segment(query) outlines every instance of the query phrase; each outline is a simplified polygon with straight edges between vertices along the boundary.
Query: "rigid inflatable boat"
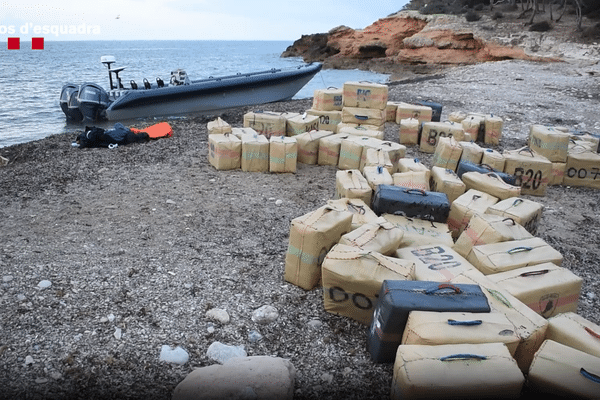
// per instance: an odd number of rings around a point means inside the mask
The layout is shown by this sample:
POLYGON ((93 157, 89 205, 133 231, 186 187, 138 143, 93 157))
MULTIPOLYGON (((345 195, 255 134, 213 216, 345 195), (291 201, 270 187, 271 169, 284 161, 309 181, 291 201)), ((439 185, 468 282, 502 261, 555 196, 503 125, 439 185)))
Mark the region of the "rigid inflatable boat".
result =
POLYGON ((106 91, 99 85, 92 83, 85 83, 78 85, 69 82, 63 86, 60 97, 60 105, 68 120, 73 122, 109 120, 109 121, 161 116, 169 116, 193 113, 203 115, 218 113, 228 109, 244 106, 249 106, 291 99, 323 66, 319 63, 303 64, 297 67, 286 69, 276 69, 196 80, 191 80, 183 70, 172 71, 168 84, 158 77, 152 84, 145 78, 140 86, 133 80, 129 82, 129 86, 124 86, 119 74, 125 67, 111 68, 116 59, 111 56, 103 56, 100 61, 107 66, 109 74, 110 90, 106 91))

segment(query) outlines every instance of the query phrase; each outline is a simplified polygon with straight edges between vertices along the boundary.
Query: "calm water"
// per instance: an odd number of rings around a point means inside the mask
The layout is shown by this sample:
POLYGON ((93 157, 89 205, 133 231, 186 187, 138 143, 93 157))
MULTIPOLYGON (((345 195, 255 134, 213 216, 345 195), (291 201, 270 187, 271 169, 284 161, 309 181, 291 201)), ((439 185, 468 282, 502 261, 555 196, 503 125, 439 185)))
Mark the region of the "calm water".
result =
MULTIPOLYGON (((67 124, 59 103, 60 90, 67 81, 73 83, 94 82, 108 88, 108 73, 99 58, 104 55, 114 55, 117 61, 112 67, 126 66, 120 75, 125 83, 134 80, 140 84, 145 76, 152 82, 158 76, 167 82, 171 71, 178 68, 185 69, 191 79, 295 66, 303 62, 298 58, 280 58, 281 53, 292 43, 285 41, 93 41, 55 42, 47 41, 43 50, 32 50, 29 43, 21 43, 21 50, 7 50, 6 43, 0 43, 0 85, 2 89, 0 97, 0 147, 35 140, 52 135, 82 130, 82 125, 67 124)), ((331 86, 340 87, 348 80, 368 80, 376 82, 386 82, 388 76, 355 70, 345 71, 325 70, 317 74, 294 98, 312 97, 314 90, 331 86)))

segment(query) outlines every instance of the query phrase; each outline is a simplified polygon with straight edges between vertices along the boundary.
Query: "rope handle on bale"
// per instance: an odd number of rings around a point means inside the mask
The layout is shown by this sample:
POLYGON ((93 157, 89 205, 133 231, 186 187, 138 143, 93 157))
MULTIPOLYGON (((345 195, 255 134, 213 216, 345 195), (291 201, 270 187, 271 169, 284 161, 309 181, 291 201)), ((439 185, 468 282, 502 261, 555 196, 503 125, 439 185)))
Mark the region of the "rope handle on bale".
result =
POLYGON ((355 212, 356 214, 363 215, 366 213, 365 207, 361 205, 356 205, 349 202, 347 205, 349 211, 355 212))
POLYGON ((461 289, 451 284, 441 284, 436 287, 425 291, 425 294, 432 294, 439 291, 447 289, 451 289, 453 292, 453 294, 458 294, 463 293, 461 289))
POLYGON ((473 320, 461 321, 457 321, 452 319, 448 319, 447 322, 449 325, 456 326, 475 326, 480 325, 482 324, 482 320, 473 320))
POLYGON ((529 147, 526 146, 518 150, 518 152, 519 154, 524 151, 529 152, 531 156, 531 157, 535 157, 535 156, 533 152, 529 147))
POLYGON ((533 249, 532 247, 520 246, 521 247, 516 247, 507 251, 507 253, 512 255, 513 254, 523 252, 527 252, 532 250, 533 249))
POLYGON ((512 203, 511 207, 515 207, 520 204, 524 202, 524 200, 519 198, 518 198, 512 203))
POLYGON ((458 353, 460 354, 456 354, 445 356, 440 358, 440 361, 445 361, 464 360, 468 360, 472 359, 477 360, 486 360, 487 358, 486 356, 464 353, 458 353))
POLYGON ((584 327, 585 331, 595 338, 600 339, 600 334, 599 334, 595 332, 590 328, 588 327, 584 327))
POLYGON ((518 276, 524 277, 542 275, 546 274, 550 271, 547 269, 543 269, 545 270, 532 271, 523 273, 518 276))
POLYGON ((600 384, 600 376, 594 374, 587 371, 583 368, 581 368, 580 371, 581 375, 582 375, 587 379, 592 381, 593 382, 600 384))
POLYGON ((509 217, 506 218, 501 221, 504 222, 510 221, 512 226, 516 225, 516 223, 514 219, 509 217))
POLYGON ((360 115, 354 115, 355 118, 359 120, 364 121, 368 120, 369 117, 368 116, 360 115))
POLYGON ((481 167, 488 170, 493 172, 494 171, 495 171, 493 167, 492 167, 488 164, 480 164, 480 168, 481 167))

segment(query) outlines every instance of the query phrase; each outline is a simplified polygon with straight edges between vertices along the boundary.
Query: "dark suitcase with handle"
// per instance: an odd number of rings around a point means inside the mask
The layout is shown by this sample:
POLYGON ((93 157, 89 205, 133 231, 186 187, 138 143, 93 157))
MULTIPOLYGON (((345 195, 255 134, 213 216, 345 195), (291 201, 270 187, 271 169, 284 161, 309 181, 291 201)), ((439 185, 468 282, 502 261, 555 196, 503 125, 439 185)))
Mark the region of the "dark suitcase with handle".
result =
POLYGON ((516 178, 514 175, 502 172, 495 169, 485 164, 478 164, 468 161, 461 160, 458 165, 456 173, 461 178, 464 173, 469 172, 477 172, 485 174, 492 172, 496 174, 506 183, 515 186, 516 178))
POLYGON ((478 284, 451 284, 439 282, 419 281, 385 280, 382 285, 374 312, 367 338, 367 348, 373 360, 378 363, 385 363, 394 362, 397 349, 400 344, 404 330, 410 311, 462 312, 489 313, 490 309, 487 298, 478 284))
POLYGON ((378 185, 373 198, 372 205, 373 211, 379 216, 383 214, 389 214, 400 215, 438 222, 446 223, 450 209, 450 203, 445 193, 428 191, 423 190, 391 185, 378 185))

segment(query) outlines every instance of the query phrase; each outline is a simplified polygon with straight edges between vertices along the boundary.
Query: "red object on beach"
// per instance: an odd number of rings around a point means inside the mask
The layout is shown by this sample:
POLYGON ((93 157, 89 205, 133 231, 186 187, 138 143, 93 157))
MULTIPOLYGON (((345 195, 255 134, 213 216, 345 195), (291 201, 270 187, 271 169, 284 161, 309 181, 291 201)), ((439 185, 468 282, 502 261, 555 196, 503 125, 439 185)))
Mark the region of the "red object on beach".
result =
POLYGON ((138 133, 145 132, 148 134, 151 139, 156 139, 168 137, 171 137, 173 133, 172 127, 166 122, 161 122, 143 129, 130 128, 134 133, 138 133))

